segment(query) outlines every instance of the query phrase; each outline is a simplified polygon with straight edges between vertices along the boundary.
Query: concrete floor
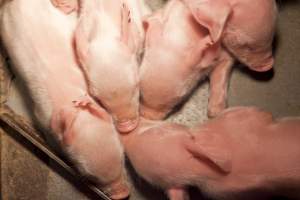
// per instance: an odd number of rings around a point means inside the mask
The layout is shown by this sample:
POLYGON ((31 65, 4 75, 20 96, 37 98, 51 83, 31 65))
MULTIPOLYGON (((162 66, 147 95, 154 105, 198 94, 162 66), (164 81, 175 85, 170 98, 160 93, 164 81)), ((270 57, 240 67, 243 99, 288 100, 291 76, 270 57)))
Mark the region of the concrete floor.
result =
MULTIPOLYGON (((276 48, 276 63, 273 72, 261 74, 251 72, 240 66, 236 67, 232 75, 229 92, 229 106, 244 105, 255 105, 270 111, 276 116, 300 116, 300 2, 296 0, 282 0, 278 1, 280 10, 278 22, 278 30, 275 44, 276 48)), ((24 141, 24 139, 17 137, 13 137, 13 132, 6 127, 0 128, 1 170, 1 195, 0 199, 7 200, 58 200, 62 199, 67 200, 78 200, 95 199, 88 194, 82 191, 82 187, 75 184, 64 172, 60 170, 41 153, 24 141)), ((208 94, 208 85, 205 81, 201 86, 179 112, 170 117, 169 121, 175 121, 189 126, 201 121, 206 120, 206 110, 208 94)), ((149 188, 148 185, 141 180, 133 176, 133 194, 130 199, 135 200, 154 200, 165 199, 159 191, 149 188)), ((28 104, 24 103, 24 94, 20 94, 20 90, 16 86, 19 81, 15 81, 10 97, 9 104, 19 113, 30 118, 28 104)), ((158 8, 163 1, 149 1, 152 7, 158 8)))

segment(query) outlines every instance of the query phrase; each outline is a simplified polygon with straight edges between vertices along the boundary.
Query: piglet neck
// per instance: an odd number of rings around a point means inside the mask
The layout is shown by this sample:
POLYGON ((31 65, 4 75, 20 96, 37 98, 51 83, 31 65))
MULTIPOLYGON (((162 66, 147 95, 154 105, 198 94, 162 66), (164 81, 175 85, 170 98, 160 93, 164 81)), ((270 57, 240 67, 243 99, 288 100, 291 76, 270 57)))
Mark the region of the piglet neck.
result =
POLYGON ((134 130, 132 132, 128 133, 121 134, 121 139, 125 148, 129 148, 129 145, 133 143, 134 143, 135 139, 141 136, 143 133, 149 129, 159 125, 160 124, 164 122, 160 121, 157 121, 151 120, 144 118, 140 118, 140 121, 138 127, 134 130))

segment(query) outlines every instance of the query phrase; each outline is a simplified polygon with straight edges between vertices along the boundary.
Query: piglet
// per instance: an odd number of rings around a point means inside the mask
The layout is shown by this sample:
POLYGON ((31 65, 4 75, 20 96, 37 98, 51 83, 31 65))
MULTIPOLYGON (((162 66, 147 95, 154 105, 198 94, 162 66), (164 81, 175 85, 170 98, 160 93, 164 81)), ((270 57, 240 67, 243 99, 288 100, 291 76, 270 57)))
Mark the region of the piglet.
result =
POLYGON ((176 105, 189 95, 200 79, 209 74, 210 78, 210 94, 208 114, 213 117, 216 113, 225 108, 226 104, 225 100, 227 95, 227 84, 229 75, 233 61, 232 57, 225 51, 219 43, 213 43, 208 31, 204 26, 199 25, 188 8, 181 0, 170 0, 166 6, 143 21, 146 32, 145 47, 145 52, 140 71, 141 103, 141 112, 144 117, 151 119, 162 119, 166 117, 176 105))
POLYGON ((48 130, 59 143, 63 150, 74 162, 79 171, 85 175, 94 177, 96 185, 113 199, 121 199, 129 196, 129 189, 127 185, 123 165, 124 167, 123 149, 118 138, 118 134, 114 128, 111 116, 88 95, 86 83, 82 72, 76 61, 72 40, 77 21, 76 14, 67 15, 54 7, 49 0, 38 1, 34 0, 15 0, 11 1, 6 1, 0 11, 1 13, 0 23, 1 29, 0 34, 5 47, 14 65, 14 69, 24 82, 29 91, 33 101, 35 109, 35 116, 44 128, 48 130))
POLYGON ((116 127, 121 132, 128 132, 132 130, 137 126, 139 117, 139 95, 138 72, 138 61, 142 48, 144 37, 144 31, 142 27, 142 16, 149 11, 143 1, 137 0, 127 0, 123 1, 119 0, 80 0, 80 11, 79 22, 75 34, 76 51, 83 70, 88 81, 89 91, 93 97, 100 101, 103 106, 112 114, 116 127))
POLYGON ((189 200, 186 190, 187 186, 194 186, 200 189, 205 196, 217 199, 240 200, 249 199, 266 199, 271 195, 285 195, 291 197, 299 197, 300 181, 300 118, 286 118, 274 120, 271 114, 253 107, 234 107, 226 110, 214 119, 190 129, 180 125, 157 121, 144 120, 140 122, 140 126, 131 134, 122 137, 127 155, 137 173, 150 183, 165 190, 171 200, 189 200))
POLYGON ((265 1, 257 0, 181 0, 186 3, 198 22, 209 30, 211 37, 214 42, 220 41, 233 56, 253 70, 260 72, 266 71, 272 68, 274 61, 272 54, 272 45, 275 29, 275 24, 277 13, 276 0, 263 0, 265 1))
POLYGON ((201 78, 209 73, 210 85, 210 92, 208 108, 208 117, 214 117, 219 113, 226 108, 227 90, 230 72, 235 59, 243 63, 253 70, 258 71, 266 71, 272 68, 274 60, 272 54, 272 42, 274 34, 276 16, 277 14, 276 4, 274 0, 259 1, 219 0, 171 0, 164 8, 156 13, 147 20, 145 22, 146 33, 145 54, 141 67, 141 94, 142 100, 141 111, 144 116, 151 119, 162 119, 171 111, 173 107, 182 101, 192 90, 201 78))

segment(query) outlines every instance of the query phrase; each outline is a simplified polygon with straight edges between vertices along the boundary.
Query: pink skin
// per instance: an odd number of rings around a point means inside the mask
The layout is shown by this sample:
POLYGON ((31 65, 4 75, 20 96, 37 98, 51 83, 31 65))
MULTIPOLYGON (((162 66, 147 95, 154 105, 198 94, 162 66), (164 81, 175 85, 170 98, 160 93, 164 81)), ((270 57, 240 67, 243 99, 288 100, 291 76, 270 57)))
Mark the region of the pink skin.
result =
POLYGON ((286 118, 274 120, 270 113, 251 107, 237 107, 226 110, 214 119, 199 125, 191 129, 180 125, 157 121, 141 120, 139 127, 129 135, 124 135, 122 139, 125 146, 125 150, 133 166, 139 175, 149 182, 166 190, 170 200, 188 200, 189 198, 185 188, 189 186, 196 186, 206 195, 219 199, 262 199, 260 195, 268 196, 271 192, 293 197, 293 192, 300 188, 300 148, 299 144, 300 136, 300 118, 286 118), (256 190, 262 190, 267 194, 252 193, 256 190))
POLYGON ((236 58, 251 69, 257 71, 266 71, 272 68, 274 60, 272 54, 272 42, 274 34, 276 14, 277 14, 275 1, 269 0, 258 2, 251 0, 242 1, 236 0, 182 0, 171 0, 165 7, 152 15, 145 22, 146 35, 145 48, 145 55, 141 67, 140 77, 141 81, 141 95, 142 99, 141 112, 144 117, 151 119, 163 119, 184 97, 188 95, 202 77, 209 73, 210 83, 210 93, 208 109, 208 117, 214 117, 219 113, 226 108, 227 90, 230 72, 236 58))
POLYGON ((146 31, 145 52, 140 71, 142 104, 141 107, 141 112, 144 117, 151 119, 163 119, 172 109, 176 105, 185 97, 190 94, 191 90, 195 87, 200 79, 209 74, 211 83, 209 104, 208 111, 209 115, 213 116, 222 110, 226 107, 227 85, 229 75, 233 61, 232 57, 217 43, 213 45, 208 30, 204 27, 199 25, 192 15, 188 8, 179 0, 171 0, 166 6, 145 20, 144 25, 146 31))
POLYGON ((129 196, 129 189, 126 182, 124 171, 123 150, 119 140, 118 135, 114 128, 111 116, 90 97, 87 93, 87 88, 82 71, 78 65, 75 58, 72 37, 76 26, 77 20, 76 16, 72 15, 66 15, 55 8, 49 1, 21 0, 16 0, 5 3, 1 10, 1 16, 0 20, 1 32, 1 38, 12 61, 13 61, 15 69, 24 81, 29 90, 35 106, 35 113, 37 118, 45 128, 49 128, 64 150, 74 161, 77 167, 83 174, 96 177, 96 184, 114 199, 121 199, 129 196))
POLYGON ((272 68, 274 61, 272 54, 272 44, 275 28, 275 23, 277 12, 276 4, 275 0, 266 0, 264 1, 258 0, 183 0, 191 10, 194 16, 200 24, 207 28, 210 32, 211 37, 214 42, 221 41, 226 48, 233 54, 233 56, 253 70, 260 72, 266 71, 272 68))
POLYGON ((80 11, 79 22, 75 32, 76 51, 83 70, 88 81, 89 90, 90 94, 98 100, 112 115, 117 129, 121 132, 128 132, 134 129, 138 125, 139 113, 139 99, 138 72, 138 62, 143 42, 144 32, 141 18, 146 11, 143 1, 131 0, 124 0, 126 1, 116 0, 109 1, 103 0, 80 0, 80 11))

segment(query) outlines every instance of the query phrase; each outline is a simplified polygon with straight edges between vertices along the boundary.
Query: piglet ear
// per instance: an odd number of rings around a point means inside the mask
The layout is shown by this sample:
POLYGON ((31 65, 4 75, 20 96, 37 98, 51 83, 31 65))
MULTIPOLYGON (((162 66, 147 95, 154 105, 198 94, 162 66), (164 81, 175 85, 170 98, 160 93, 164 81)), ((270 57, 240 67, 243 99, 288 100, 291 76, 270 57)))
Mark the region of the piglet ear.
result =
POLYGON ((163 15, 163 11, 161 8, 159 11, 158 9, 155 13, 144 15, 142 18, 143 27, 145 32, 149 29, 152 22, 154 23, 156 22, 160 22, 161 25, 163 20, 164 21, 163 15))
POLYGON ((142 37, 135 22, 132 18, 132 14, 130 10, 126 4, 124 3, 122 4, 121 13, 121 18, 122 22, 121 29, 121 41, 129 48, 131 52, 135 53, 139 50, 140 46, 142 43, 142 37))
POLYGON ((160 37, 161 38, 163 35, 163 30, 164 26, 161 15, 162 14, 160 10, 153 15, 145 16, 143 19, 143 26, 145 34, 145 40, 144 42, 146 47, 151 47, 152 44, 156 44, 160 37))
POLYGON ((96 36, 97 32, 97 16, 95 13, 94 9, 89 9, 93 6, 92 3, 93 1, 88 0, 90 1, 82 1, 85 2, 90 2, 91 4, 86 3, 82 3, 82 5, 80 5, 80 14, 77 26, 75 30, 74 36, 75 44, 75 51, 79 60, 81 64, 83 64, 87 58, 88 54, 88 52, 92 39, 96 36))
POLYGON ((73 11, 77 11, 78 9, 78 0, 49 0, 52 2, 53 6, 57 8, 63 12, 63 13, 68 14, 72 13, 73 11))
POLYGON ((222 141, 223 138, 219 137, 213 133, 212 134, 208 133, 199 133, 203 135, 200 136, 196 135, 194 139, 192 139, 186 144, 186 148, 194 157, 199 158, 203 163, 206 160, 210 162, 218 168, 221 172, 226 173, 230 173, 232 169, 231 153, 229 149, 227 148, 226 147, 225 141, 222 141))
POLYGON ((187 5, 191 11, 197 22, 208 29, 210 33, 213 42, 217 42, 221 38, 224 28, 229 17, 232 11, 232 7, 231 6, 227 1, 228 0, 184 0, 184 1, 187 5))
POLYGON ((67 107, 64 107, 60 110, 55 110, 53 113, 51 121, 51 128, 53 131, 57 136, 58 140, 62 142, 66 145, 70 145, 71 144, 74 137, 74 131, 73 133, 72 128, 74 121, 75 121, 78 114, 78 111, 75 109, 71 107, 65 106, 67 107))

